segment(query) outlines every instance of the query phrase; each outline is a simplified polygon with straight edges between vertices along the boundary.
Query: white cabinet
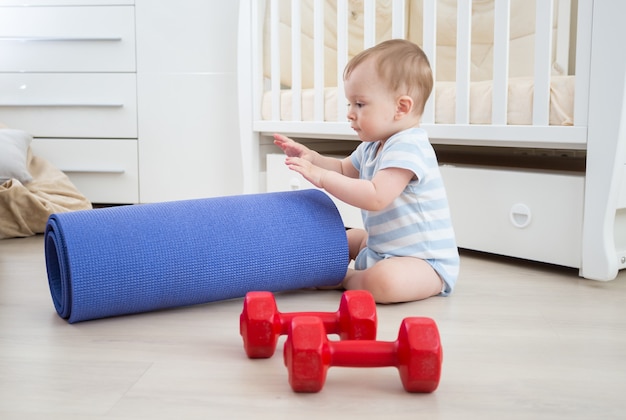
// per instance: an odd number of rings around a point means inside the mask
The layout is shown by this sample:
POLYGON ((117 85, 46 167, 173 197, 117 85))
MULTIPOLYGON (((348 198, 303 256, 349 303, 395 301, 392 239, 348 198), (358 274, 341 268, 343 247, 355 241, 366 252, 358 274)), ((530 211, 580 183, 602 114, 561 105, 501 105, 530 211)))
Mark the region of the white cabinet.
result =
POLYGON ((0 121, 9 126, 27 131, 35 137, 32 146, 33 153, 45 158, 67 174, 80 191, 93 203, 134 203, 139 201, 137 145, 137 103, 135 35, 135 16, 132 1, 125 5, 109 5, 107 1, 63 2, 44 1, 16 2, 1 0, 0 5, 0 115, 0 121))
POLYGON ((220 2, 216 0, 0 0, 0 123, 30 132, 34 137, 33 152, 47 159, 67 173, 78 189, 94 203, 130 203, 162 201, 241 193, 243 188, 238 123, 236 62, 238 2, 220 2))

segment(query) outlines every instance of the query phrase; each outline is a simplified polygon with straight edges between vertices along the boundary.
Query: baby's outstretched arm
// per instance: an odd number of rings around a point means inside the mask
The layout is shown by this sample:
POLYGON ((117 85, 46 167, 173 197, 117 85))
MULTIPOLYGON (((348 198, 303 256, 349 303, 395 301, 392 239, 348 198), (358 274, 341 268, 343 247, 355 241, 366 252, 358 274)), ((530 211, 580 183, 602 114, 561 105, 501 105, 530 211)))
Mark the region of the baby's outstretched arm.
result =
POLYGON ((344 164, 342 160, 335 158, 321 155, 315 151, 297 142, 292 139, 280 134, 274 134, 274 144, 281 148, 289 158, 293 157, 303 159, 318 167, 340 173, 344 173, 344 164))
POLYGON ((286 162, 289 168, 303 175, 306 179, 317 187, 325 189, 330 194, 346 203, 365 210, 378 211, 388 206, 394 199, 398 197, 413 177, 413 173, 407 169, 395 168, 388 168, 378 171, 371 181, 346 176, 339 173, 321 168, 303 159, 295 157, 287 157, 286 162))
POLYGON ((346 203, 365 210, 381 210, 391 203, 404 189, 410 181, 414 174, 409 170, 398 168, 387 168, 379 171, 371 181, 359 179, 359 173, 352 164, 350 158, 340 159, 324 156, 285 136, 278 134, 274 134, 274 143, 282 149, 287 155, 286 163, 289 168, 299 173, 318 188, 322 188, 332 195, 346 203))

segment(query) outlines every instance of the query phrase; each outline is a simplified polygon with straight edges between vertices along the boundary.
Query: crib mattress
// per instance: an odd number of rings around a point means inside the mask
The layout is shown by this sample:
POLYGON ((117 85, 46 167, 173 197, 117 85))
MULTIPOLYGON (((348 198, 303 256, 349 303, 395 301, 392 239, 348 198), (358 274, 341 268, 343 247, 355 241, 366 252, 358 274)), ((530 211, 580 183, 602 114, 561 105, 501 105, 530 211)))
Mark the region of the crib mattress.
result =
MULTIPOLYGON (((534 79, 530 77, 509 78, 508 94, 507 121, 509 125, 532 125, 534 79)), ((575 76, 551 76, 550 94, 549 125, 555 125, 568 126, 573 124, 574 96, 575 76)), ((471 82, 470 89, 470 124, 492 124, 492 81, 487 81, 471 82)), ((454 82, 437 82, 435 86, 435 124, 455 124, 455 116, 456 86, 454 82)), ((326 87, 324 91, 324 121, 345 121, 344 117, 337 118, 337 87, 326 87)), ((314 89, 303 89, 301 93, 301 121, 314 121, 314 89)), ((285 88, 280 94, 280 121, 293 121, 292 106, 293 91, 285 88)), ((262 104, 262 120, 272 120, 271 112, 272 102, 270 91, 264 93, 262 104)), ((346 109, 341 109, 340 113, 345 113, 346 109)))

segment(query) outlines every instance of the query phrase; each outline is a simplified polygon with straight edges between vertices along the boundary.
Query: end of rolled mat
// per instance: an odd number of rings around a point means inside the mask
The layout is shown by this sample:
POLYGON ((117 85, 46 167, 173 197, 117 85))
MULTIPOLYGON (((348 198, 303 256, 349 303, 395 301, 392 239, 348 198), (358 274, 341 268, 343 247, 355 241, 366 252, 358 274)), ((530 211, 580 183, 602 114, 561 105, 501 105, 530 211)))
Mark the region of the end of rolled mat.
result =
POLYGON ((55 220, 52 216, 48 221, 45 231, 44 238, 44 250, 46 267, 50 292, 56 311, 62 318, 67 319, 70 314, 70 291, 64 279, 66 278, 65 270, 67 269, 67 262, 63 259, 66 254, 63 250, 62 236, 57 235, 57 231, 58 227, 55 220))

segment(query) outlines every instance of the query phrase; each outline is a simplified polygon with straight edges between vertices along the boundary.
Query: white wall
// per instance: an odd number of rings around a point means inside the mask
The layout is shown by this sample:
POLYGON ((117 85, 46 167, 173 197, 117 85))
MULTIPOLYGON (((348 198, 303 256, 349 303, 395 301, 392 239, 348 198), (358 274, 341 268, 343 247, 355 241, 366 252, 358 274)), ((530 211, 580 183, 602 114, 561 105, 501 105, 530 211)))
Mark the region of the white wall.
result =
POLYGON ((200 0, 136 0, 138 110, 140 189, 140 202, 162 201, 242 193, 242 168, 239 135, 237 97, 237 39, 238 1, 200 0))

